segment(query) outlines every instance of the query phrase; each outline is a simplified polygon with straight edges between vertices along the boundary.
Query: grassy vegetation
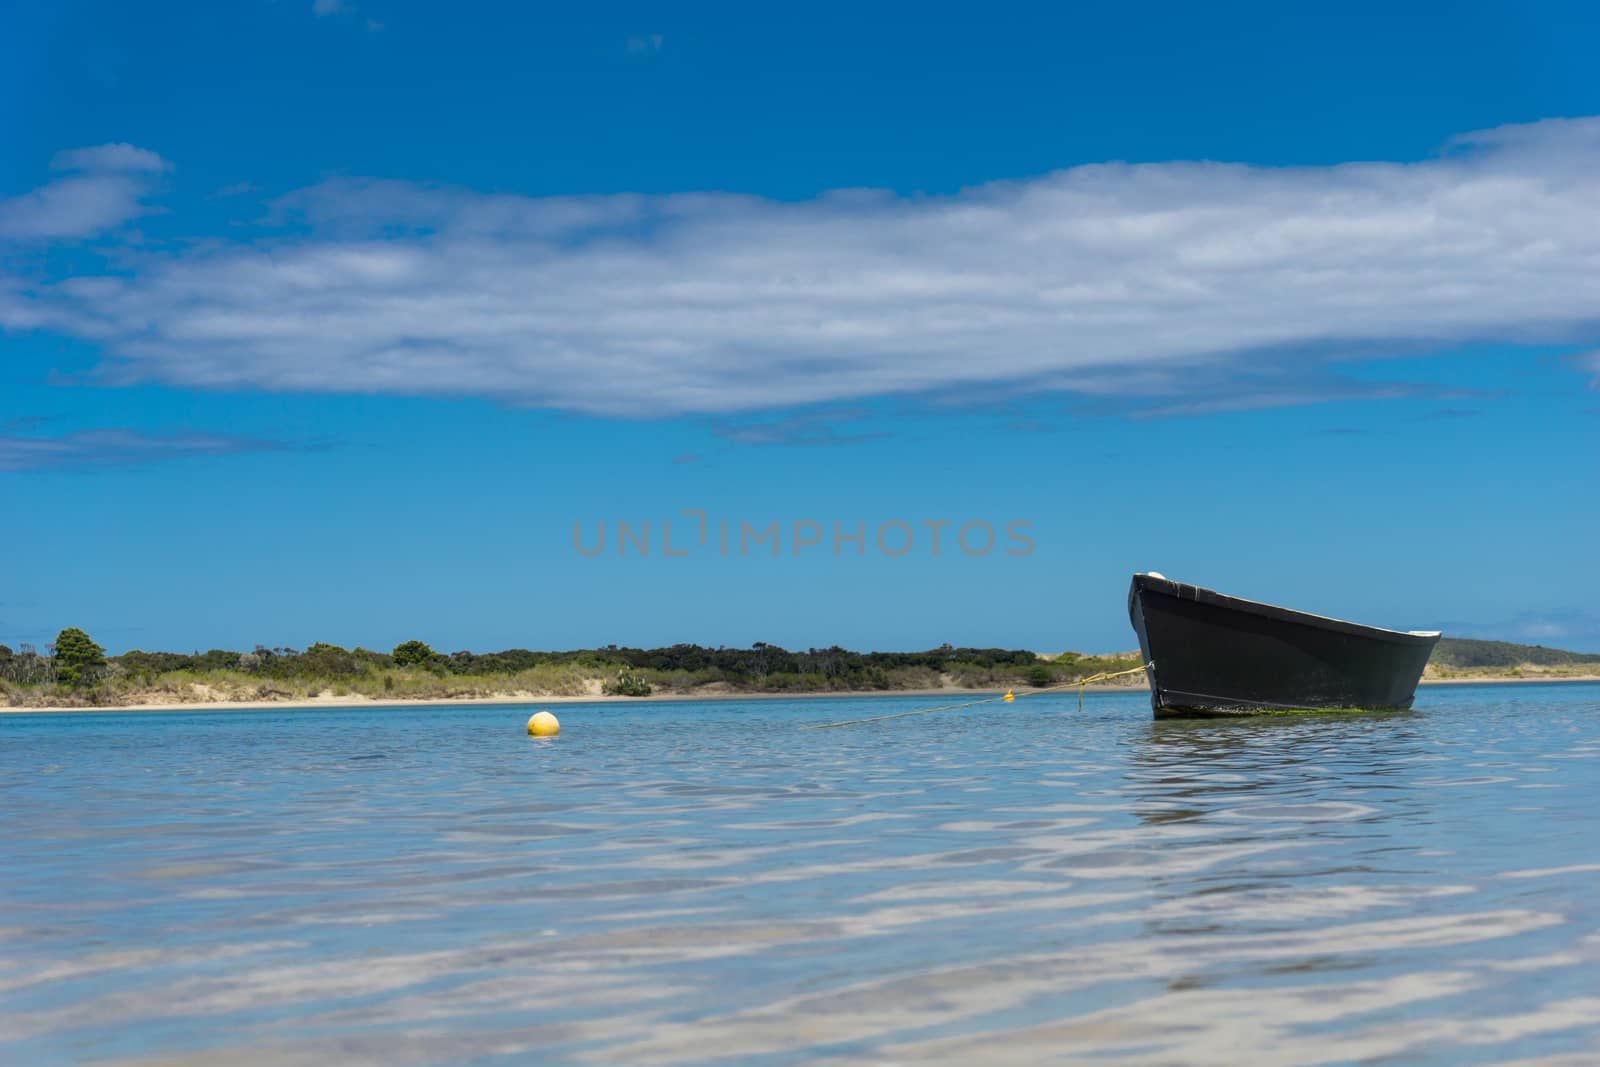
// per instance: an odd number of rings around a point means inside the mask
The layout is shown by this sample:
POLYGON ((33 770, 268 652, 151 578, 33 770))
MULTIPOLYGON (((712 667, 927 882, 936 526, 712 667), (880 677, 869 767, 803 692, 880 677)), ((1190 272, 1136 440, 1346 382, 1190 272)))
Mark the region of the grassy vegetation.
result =
POLYGON ((77 662, 70 681, 62 676, 56 657, 0 648, 0 702, 14 706, 116 706, 144 703, 295 701, 349 697, 399 701, 504 696, 552 696, 686 694, 717 692, 783 694, 954 688, 1038 688, 1141 665, 1137 654, 1087 657, 1073 652, 1045 658, 1023 650, 942 647, 922 652, 857 653, 837 647, 794 652, 762 642, 744 650, 681 645, 658 649, 607 648, 554 652, 516 649, 490 653, 436 653, 420 641, 407 641, 390 654, 318 643, 303 651, 260 647, 249 653, 220 650, 191 654, 133 651, 99 661, 77 662))
POLYGON ((1600 671, 1600 654, 1584 654, 1539 646, 1497 641, 1454 638, 1440 638, 1429 664, 1440 668, 1461 670, 1539 667, 1589 667, 1600 671))
POLYGON ((1218 719, 1256 718, 1280 716, 1347 715, 1377 715, 1396 714, 1395 709, 1341 708, 1267 708, 1236 711, 1186 710, 1163 709, 1156 712, 1156 717, 1166 719, 1218 719))
POLYGON ((1600 654, 1585 654, 1539 646, 1497 641, 1451 638, 1440 638, 1424 675, 1425 680, 1450 681, 1541 679, 1558 679, 1600 675, 1600 654))
MULTIPOLYGON (((1049 657, 1022 650, 941 647, 921 652, 854 652, 837 647, 794 651, 763 643, 740 649, 678 645, 659 649, 607 648, 551 652, 514 649, 488 653, 437 653, 420 641, 407 641, 390 653, 318 643, 303 651, 285 648, 181 653, 131 651, 108 657, 83 631, 69 630, 46 653, 0 647, 0 704, 15 706, 115 706, 146 703, 289 701, 341 698, 405 701, 455 698, 734 693, 768 694, 961 689, 1041 688, 1141 666, 1137 652, 1099 657, 1067 652, 1049 657)), ((1504 642, 1446 638, 1440 640, 1425 677, 1436 680, 1600 675, 1600 656, 1504 642)), ((1122 684, 1141 684, 1137 675, 1122 684)))

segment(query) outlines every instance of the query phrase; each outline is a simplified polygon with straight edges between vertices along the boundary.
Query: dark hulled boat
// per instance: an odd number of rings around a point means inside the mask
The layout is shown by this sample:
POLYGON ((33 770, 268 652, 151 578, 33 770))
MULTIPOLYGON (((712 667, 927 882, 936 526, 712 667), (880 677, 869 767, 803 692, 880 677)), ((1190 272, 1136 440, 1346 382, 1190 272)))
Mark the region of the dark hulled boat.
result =
POLYGON ((1276 710, 1351 709, 1408 709, 1439 632, 1403 632, 1362 625, 1232 597, 1149 573, 1134 575, 1129 594, 1129 612, 1147 668, 1156 716, 1247 714, 1276 710))

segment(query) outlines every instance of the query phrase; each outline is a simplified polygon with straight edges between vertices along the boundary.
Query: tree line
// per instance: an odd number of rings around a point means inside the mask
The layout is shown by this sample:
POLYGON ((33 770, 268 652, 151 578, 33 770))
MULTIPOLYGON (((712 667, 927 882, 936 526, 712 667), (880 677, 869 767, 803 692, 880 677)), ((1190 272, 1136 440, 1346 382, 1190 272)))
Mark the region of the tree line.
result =
MULTIPOLYGON (((740 687, 772 687, 785 678, 804 680, 809 688, 884 688, 890 685, 890 673, 915 668, 937 673, 959 670, 1017 675, 1021 681, 1048 685, 1070 671, 1078 658, 1070 652, 1049 666, 1028 650, 942 646, 931 650, 906 652, 856 652, 837 646, 792 650, 760 641, 745 649, 682 644, 650 649, 609 645, 601 648, 558 651, 511 649, 480 653, 464 650, 440 653, 421 640, 407 640, 387 652, 317 642, 304 649, 258 646, 248 652, 217 649, 187 653, 133 650, 111 657, 80 628, 66 628, 42 655, 26 644, 19 653, 0 644, 0 677, 20 685, 57 685, 82 689, 114 676, 150 682, 165 674, 236 671, 266 679, 339 679, 395 669, 464 676, 512 675, 541 666, 568 666, 617 677, 617 692, 648 693, 648 677, 686 676, 698 684, 721 680, 740 687)), ((1102 667, 1101 659, 1082 661, 1084 675, 1102 667)))

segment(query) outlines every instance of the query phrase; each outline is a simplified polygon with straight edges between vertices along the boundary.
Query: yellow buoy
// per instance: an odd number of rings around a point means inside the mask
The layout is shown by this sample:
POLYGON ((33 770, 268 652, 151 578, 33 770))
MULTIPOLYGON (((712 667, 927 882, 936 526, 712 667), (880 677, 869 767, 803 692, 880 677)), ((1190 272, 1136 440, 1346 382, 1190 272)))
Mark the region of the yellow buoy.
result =
POLYGON ((532 736, 545 737, 559 735, 560 725, 556 717, 548 711, 539 711, 529 718, 527 725, 527 733, 532 736))
POLYGON ((1013 690, 1008 689, 1001 699, 1005 702, 1014 702, 1015 698, 1013 690))

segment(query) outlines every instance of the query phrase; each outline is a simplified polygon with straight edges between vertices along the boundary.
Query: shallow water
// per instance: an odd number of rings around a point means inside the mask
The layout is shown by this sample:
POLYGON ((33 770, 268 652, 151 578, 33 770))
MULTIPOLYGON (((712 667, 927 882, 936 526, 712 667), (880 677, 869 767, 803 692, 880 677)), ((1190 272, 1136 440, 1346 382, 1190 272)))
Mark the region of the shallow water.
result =
POLYGON ((561 706, 562 737, 529 739, 521 707, 8 716, 0 719, 0 1062, 473 1063, 1024 1063, 1089 1059, 1138 1064, 1315 1064, 1394 1058, 1409 1064, 1600 1063, 1600 685, 1425 688, 1413 714, 1154 723, 1143 694, 1069 695, 822 732, 800 732, 800 724, 920 707, 926 698, 561 706))

